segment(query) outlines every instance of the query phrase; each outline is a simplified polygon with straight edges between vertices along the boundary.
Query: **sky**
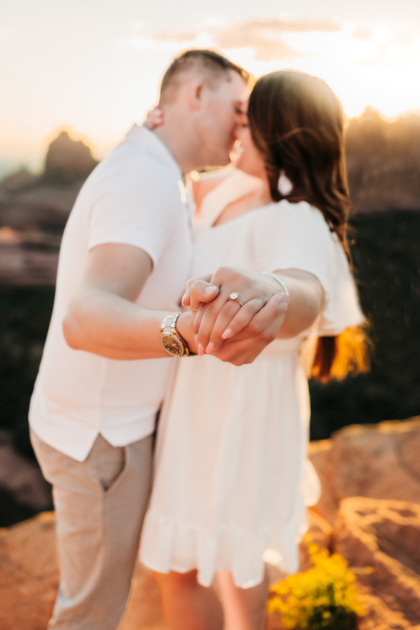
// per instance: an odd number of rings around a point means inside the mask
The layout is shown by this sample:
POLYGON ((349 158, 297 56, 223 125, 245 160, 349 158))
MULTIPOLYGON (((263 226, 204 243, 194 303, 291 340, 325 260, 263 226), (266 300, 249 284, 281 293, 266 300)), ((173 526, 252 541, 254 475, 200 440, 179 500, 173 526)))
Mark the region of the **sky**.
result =
POLYGON ((178 52, 189 47, 215 47, 257 76, 275 69, 294 68, 313 73, 325 79, 340 97, 348 116, 359 115, 368 104, 390 119, 420 108, 420 0, 295 0, 287 2, 281 0, 117 0, 0 0, 0 173, 24 165, 36 170, 40 168, 49 142, 63 129, 68 129, 73 137, 87 142, 97 158, 103 157, 121 138, 134 121, 141 121, 146 111, 156 102, 160 80, 165 69, 178 52))

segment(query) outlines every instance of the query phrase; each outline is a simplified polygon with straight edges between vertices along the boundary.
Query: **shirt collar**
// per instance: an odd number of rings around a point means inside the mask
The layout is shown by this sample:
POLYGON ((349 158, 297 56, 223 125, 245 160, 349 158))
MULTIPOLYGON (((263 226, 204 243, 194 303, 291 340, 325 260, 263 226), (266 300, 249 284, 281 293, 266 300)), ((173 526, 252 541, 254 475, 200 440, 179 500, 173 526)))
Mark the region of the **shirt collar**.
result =
POLYGON ((183 174, 180 167, 163 142, 151 131, 145 127, 134 124, 133 126, 126 135, 126 140, 142 148, 146 148, 148 154, 153 157, 172 171, 181 182, 183 182, 183 174))

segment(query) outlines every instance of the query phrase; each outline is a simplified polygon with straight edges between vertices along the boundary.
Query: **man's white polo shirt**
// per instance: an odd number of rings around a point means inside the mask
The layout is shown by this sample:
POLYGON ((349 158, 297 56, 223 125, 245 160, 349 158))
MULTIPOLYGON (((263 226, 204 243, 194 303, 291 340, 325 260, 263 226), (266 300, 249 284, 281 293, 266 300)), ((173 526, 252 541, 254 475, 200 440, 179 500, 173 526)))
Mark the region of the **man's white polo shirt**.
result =
POLYGON ((175 362, 173 358, 126 361, 111 360, 90 353, 69 349, 63 336, 62 323, 69 302, 82 278, 90 249, 103 243, 126 243, 139 247, 148 253, 153 262, 153 270, 136 302, 145 308, 171 311, 178 310, 189 272, 191 258, 190 217, 183 196, 182 172, 163 143, 150 130, 135 125, 110 155, 99 164, 84 184, 69 218, 63 237, 60 254, 54 308, 40 368, 31 402, 29 418, 32 430, 49 445, 79 461, 85 460, 99 432, 111 445, 120 446, 139 440, 153 432, 156 414, 161 404, 175 362))

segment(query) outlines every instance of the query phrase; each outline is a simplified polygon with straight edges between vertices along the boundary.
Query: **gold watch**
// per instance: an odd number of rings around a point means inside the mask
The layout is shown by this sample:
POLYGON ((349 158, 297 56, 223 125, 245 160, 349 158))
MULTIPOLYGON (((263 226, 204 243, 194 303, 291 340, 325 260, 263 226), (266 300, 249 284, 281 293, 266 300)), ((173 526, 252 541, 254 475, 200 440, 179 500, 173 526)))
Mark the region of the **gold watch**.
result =
POLYGON ((195 353, 191 352, 186 341, 179 333, 176 329, 176 323, 182 312, 170 313, 164 319, 161 326, 161 342, 167 353, 173 356, 194 356, 195 353))

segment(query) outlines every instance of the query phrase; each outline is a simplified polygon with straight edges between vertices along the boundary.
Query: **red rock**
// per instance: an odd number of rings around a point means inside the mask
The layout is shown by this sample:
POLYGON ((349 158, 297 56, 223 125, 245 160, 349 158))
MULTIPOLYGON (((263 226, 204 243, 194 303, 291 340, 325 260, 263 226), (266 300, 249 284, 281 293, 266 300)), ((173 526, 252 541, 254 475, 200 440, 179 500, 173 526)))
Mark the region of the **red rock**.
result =
MULTIPOLYGON (((45 630, 47 622, 51 614, 57 591, 59 576, 55 544, 55 518, 53 512, 45 512, 34 518, 9 528, 0 530, 0 630, 45 630)), ((133 581, 133 587, 124 617, 118 630, 165 630, 161 609, 159 593, 151 572, 140 565, 133 581)))
MULTIPOLYGON (((310 456, 320 476, 323 489, 321 501, 309 514, 311 539, 319 545, 342 554, 356 571, 359 585, 365 597, 367 616, 360 621, 360 630, 420 630, 420 457, 420 418, 405 422, 386 422, 374 427, 348 427, 335 434, 332 439, 310 445, 310 456), (369 565, 375 572, 366 574, 363 570, 369 565), (365 495, 351 498, 352 494, 365 495)), ((44 630, 55 598, 58 576, 55 554, 54 521, 50 514, 41 516, 0 532, 0 630, 44 630)), ((119 630, 165 630, 159 594, 150 571, 139 566, 127 608, 119 630)), ((278 616, 267 618, 265 630, 278 630, 282 628, 278 616)), ((303 545, 301 551, 301 570, 308 566, 307 555, 303 545)), ((272 572, 271 579, 281 578, 281 574, 272 572)))
POLYGON ((58 583, 58 573, 55 548, 55 522, 53 513, 44 513, 35 518, 7 529, 1 530, 0 541, 0 591, 1 595, 0 614, 0 630, 44 630, 52 609, 56 594, 58 583))
POLYGON ((408 501, 414 503, 420 503, 420 421, 420 417, 407 421, 390 421, 368 426, 356 425, 346 427, 333 435, 331 439, 310 444, 309 449, 309 456, 317 471, 321 481, 322 496, 314 510, 333 525, 338 510, 340 501, 345 498, 355 496, 408 501))
MULTIPOLYGON (((0 531, 0 591, 1 595, 0 616, 0 630, 45 630, 55 599, 59 577, 55 545, 55 522, 54 513, 46 512, 30 520, 0 531)), ((159 592, 151 571, 139 565, 133 581, 132 589, 125 613, 118 630, 165 630, 165 626, 159 592)), ((332 529, 317 514, 309 514, 311 539, 322 547, 330 545, 332 529)), ((274 616, 267 619, 265 630, 277 630, 282 628, 278 618, 274 616)), ((271 581, 281 579, 284 574, 275 570, 271 570, 271 581)), ((306 555, 302 545, 302 558, 306 563, 306 555)))
POLYGON ((342 500, 334 533, 334 550, 347 559, 350 567, 356 574, 360 588, 365 597, 367 615, 359 621, 361 630, 403 630, 407 629, 420 630, 420 505, 401 501, 392 501, 356 497, 342 500))

